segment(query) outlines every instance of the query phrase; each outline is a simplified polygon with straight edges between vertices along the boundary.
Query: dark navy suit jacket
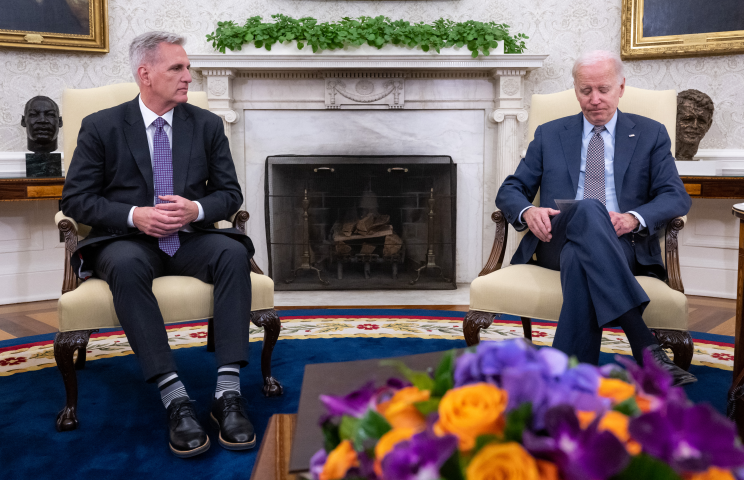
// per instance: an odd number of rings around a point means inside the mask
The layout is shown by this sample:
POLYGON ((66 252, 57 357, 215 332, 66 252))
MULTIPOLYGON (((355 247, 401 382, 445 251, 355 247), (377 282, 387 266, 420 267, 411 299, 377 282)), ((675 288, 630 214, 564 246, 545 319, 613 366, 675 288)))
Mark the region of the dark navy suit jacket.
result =
MULTIPOLYGON (((649 272, 666 279, 657 232, 665 227, 668 221, 689 211, 691 201, 677 172, 670 149, 671 143, 665 127, 660 123, 642 116, 622 113, 619 109, 615 137, 614 172, 615 185, 620 214, 634 210, 644 219, 648 229, 634 236, 636 259, 639 264, 651 267, 649 272)), ((496 204, 516 230, 520 231, 526 228, 519 220, 519 213, 533 201, 539 189, 541 207, 557 208, 555 199, 574 199, 577 192, 580 171, 583 123, 583 113, 552 121, 538 127, 526 153, 514 173, 503 182, 496 199, 496 204)), ((529 262, 540 240, 529 231, 522 240, 511 261, 512 264, 523 264, 529 262)))
MULTIPOLYGON (((127 220, 132 206, 152 206, 154 195, 153 172, 146 130, 137 98, 121 105, 92 114, 83 119, 76 146, 64 186, 61 205, 63 213, 81 223, 93 227, 89 236, 78 244, 78 252, 84 255, 86 246, 144 233, 128 227, 127 220)), ((236 229, 214 229, 214 223, 226 219, 240 208, 243 198, 221 119, 213 113, 189 104, 180 104, 174 108, 172 132, 173 193, 193 201, 198 199, 204 211, 204 220, 190 224, 197 230, 226 234, 244 243, 251 257, 255 251, 251 239, 236 229)), ((90 265, 81 268, 82 256, 75 254, 71 259, 75 272, 92 269, 90 265)))

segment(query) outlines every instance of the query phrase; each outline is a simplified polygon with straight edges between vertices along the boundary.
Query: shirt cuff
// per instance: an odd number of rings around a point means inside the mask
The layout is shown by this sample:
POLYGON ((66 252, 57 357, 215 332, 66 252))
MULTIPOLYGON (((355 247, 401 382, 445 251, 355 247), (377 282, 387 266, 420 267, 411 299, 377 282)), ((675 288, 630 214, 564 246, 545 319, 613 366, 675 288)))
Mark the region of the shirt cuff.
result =
POLYGON ((199 201, 195 201, 193 202, 197 205, 199 212, 199 213, 197 217, 194 221, 196 222, 201 221, 203 220, 205 216, 204 211, 202 206, 199 201))
POLYGON ((646 228, 646 224, 643 218, 637 212, 633 211, 628 211, 627 213, 631 214, 639 221, 639 225, 636 229, 631 232, 633 233, 638 233, 646 228))
POLYGON ((534 206, 535 205, 531 205, 527 207, 526 207, 519 213, 518 220, 522 225, 526 225, 523 220, 522 216, 525 211, 530 208, 533 208, 534 206))
POLYGON ((128 227, 133 228, 135 228, 135 226, 133 222, 133 213, 136 207, 137 206, 133 206, 130 210, 128 217, 127 222, 128 227))

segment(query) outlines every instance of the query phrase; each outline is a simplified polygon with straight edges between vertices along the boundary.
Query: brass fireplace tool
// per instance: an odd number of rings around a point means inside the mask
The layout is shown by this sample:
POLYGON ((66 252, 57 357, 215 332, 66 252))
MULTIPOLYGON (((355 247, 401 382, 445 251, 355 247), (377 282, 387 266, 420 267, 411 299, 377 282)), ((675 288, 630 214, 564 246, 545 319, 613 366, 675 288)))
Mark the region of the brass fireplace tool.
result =
POLYGON ((417 275, 415 279, 409 282, 410 286, 416 284, 420 277, 422 270, 431 268, 439 271, 438 277, 441 277, 445 282, 449 282, 451 280, 443 276, 443 269, 436 264, 434 249, 434 238, 433 240, 434 232, 434 206, 435 202, 433 188, 431 188, 430 198, 429 198, 428 202, 430 210, 428 216, 428 241, 427 258, 426 263, 417 269, 416 268, 417 275))
POLYGON ((310 264, 309 228, 309 217, 308 213, 309 201, 307 194, 307 188, 304 191, 304 198, 302 202, 303 214, 303 251, 301 264, 299 267, 292 271, 292 277, 284 281, 288 284, 291 283, 296 279, 297 272, 300 271, 312 270, 317 273, 319 282, 324 285, 329 285, 329 283, 321 278, 320 270, 310 264))

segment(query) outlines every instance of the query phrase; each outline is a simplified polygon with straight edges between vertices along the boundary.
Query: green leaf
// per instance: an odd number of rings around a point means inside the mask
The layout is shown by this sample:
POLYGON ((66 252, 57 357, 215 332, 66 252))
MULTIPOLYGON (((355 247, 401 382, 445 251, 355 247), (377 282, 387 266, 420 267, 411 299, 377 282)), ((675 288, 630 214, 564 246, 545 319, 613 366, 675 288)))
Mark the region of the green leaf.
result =
POLYGON ((339 428, 339 435, 342 440, 352 439, 358 427, 360 420, 356 418, 344 415, 340 423, 339 428))
POLYGON ((351 439, 357 449, 363 449, 368 440, 377 441, 386 433, 392 429, 387 420, 378 413, 372 410, 368 410, 366 414, 357 422, 351 439))
POLYGON ((443 396, 446 392, 454 387, 454 368, 455 350, 450 350, 442 358, 435 372, 434 379, 434 386, 431 392, 431 396, 439 397, 443 396))
POLYGON ((681 480, 681 478, 669 465, 646 454, 641 454, 632 458, 630 464, 620 473, 612 477, 612 480, 681 480))
POLYGON ((461 458, 458 450, 455 451, 447 460, 440 469, 440 475, 444 478, 448 480, 466 480, 461 466, 461 458))
POLYGON ((522 435, 525 429, 531 424, 532 416, 532 406, 531 402, 525 402, 518 407, 507 414, 506 423, 504 430, 504 441, 514 441, 520 443, 522 442, 522 435))
POLYGON ((470 457, 474 457, 482 448, 491 443, 500 443, 503 439, 497 435, 489 434, 484 434, 486 435, 481 435, 476 438, 475 446, 470 453, 470 457))
POLYGON ((634 417, 639 415, 642 413, 634 397, 631 397, 616 405, 613 410, 617 411, 630 417, 634 417))
POLYGON ((301 42, 297 42, 297 48, 300 50, 302 50, 304 47, 305 46, 304 43, 301 42))
POLYGON ((328 420, 322 424, 322 429, 324 440, 324 448, 326 452, 330 452, 336 448, 340 444, 341 440, 339 433, 339 427, 333 424, 332 420, 328 420))
POLYGON ((426 418, 430 413, 437 411, 440 402, 440 398, 433 398, 428 400, 414 403, 415 408, 426 418))
POLYGON ((576 356, 570 356, 568 362, 568 369, 570 369, 574 368, 580 363, 577 358, 576 356))
POLYGON ((427 372, 415 371, 406 366, 401 360, 382 360, 380 363, 381 366, 387 366, 395 368, 409 381, 415 386, 421 390, 426 390, 431 391, 434 386, 434 381, 427 372))

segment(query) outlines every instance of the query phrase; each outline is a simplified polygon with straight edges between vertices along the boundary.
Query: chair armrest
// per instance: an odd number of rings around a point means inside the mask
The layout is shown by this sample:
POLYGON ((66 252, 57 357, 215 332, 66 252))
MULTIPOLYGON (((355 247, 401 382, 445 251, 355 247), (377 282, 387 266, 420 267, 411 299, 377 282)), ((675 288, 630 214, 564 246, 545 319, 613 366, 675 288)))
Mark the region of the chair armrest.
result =
POLYGON ((62 294, 66 293, 73 290, 79 285, 79 281, 77 277, 74 273, 71 266, 70 260, 72 252, 76 250, 78 242, 78 230, 79 226, 77 222, 73 219, 64 215, 60 210, 55 216, 55 222, 59 230, 63 234, 65 241, 64 268, 64 272, 62 290, 62 294))
MULTIPOLYGON (((234 228, 238 229, 240 231, 244 234, 247 234, 246 229, 246 224, 250 216, 249 212, 242 210, 240 210, 233 215, 229 219, 232 223, 234 228)), ((251 258, 251 272, 258 274, 265 274, 258 266, 253 258, 251 258)))
POLYGON ((496 225, 496 229, 494 243, 488 261, 478 276, 483 276, 489 274, 501 268, 503 261, 507 239, 507 228, 508 226, 504 214, 500 211, 492 212, 491 219, 496 225))
POLYGON ((681 277, 681 273, 679 261, 678 242, 678 237, 679 231, 683 229, 687 219, 687 215, 670 220, 667 226, 665 234, 665 262, 668 276, 667 284, 672 288, 684 294, 684 289, 681 277))

